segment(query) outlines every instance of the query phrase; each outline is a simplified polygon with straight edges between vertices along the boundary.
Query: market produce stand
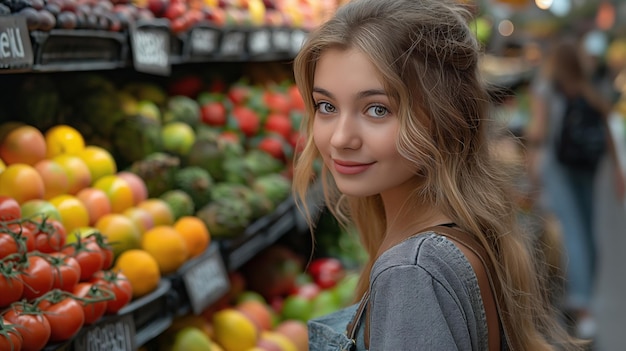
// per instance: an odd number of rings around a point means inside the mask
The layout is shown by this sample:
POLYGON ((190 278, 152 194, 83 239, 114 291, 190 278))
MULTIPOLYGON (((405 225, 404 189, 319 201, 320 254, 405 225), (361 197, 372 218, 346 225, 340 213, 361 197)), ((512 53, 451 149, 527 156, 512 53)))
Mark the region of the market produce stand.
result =
MULTIPOLYGON (((33 24, 32 12, 48 11, 48 7, 32 9, 18 6, 10 14, 0 13, 0 75, 6 83, 15 84, 10 90, 6 84, 1 90, 12 91, 29 78, 49 75, 54 82, 61 83, 66 79, 65 73, 72 74, 77 72, 122 75, 126 72, 142 75, 147 80, 167 81, 177 69, 189 65, 216 64, 214 70, 219 70, 220 64, 237 64, 290 62, 298 51, 306 37, 307 29, 292 23, 256 23, 235 21, 228 23, 207 18, 197 19, 178 29, 175 19, 162 14, 158 16, 135 15, 120 27, 111 7, 105 8, 106 19, 95 25, 65 22, 68 11, 80 15, 78 8, 62 11, 66 16, 53 13, 57 21, 57 26, 42 28, 43 24, 33 24)), ((188 315, 198 315, 222 298, 231 289, 229 275, 239 269, 260 252, 287 235, 308 235, 309 229, 290 195, 266 213, 250 222, 242 233, 226 237, 213 237, 205 252, 188 260, 174 272, 162 275, 157 287, 145 295, 135 298, 115 314, 107 314, 91 325, 84 325, 77 334, 67 341, 48 343, 44 350, 136 350, 148 344, 171 327, 175 318, 188 315)), ((308 206, 316 210, 320 198, 319 187, 314 186, 308 206)), ((52 126, 45 121, 32 117, 28 123, 44 131, 52 126)), ((134 5, 124 3, 119 5, 121 13, 134 5)), ((0 123, 7 115, 0 113, 0 123)), ((94 118, 85 124, 102 120, 94 118)), ((84 111, 94 111, 100 108, 89 108, 84 111)), ((37 105, 40 101, 33 100, 31 105, 37 105)), ((90 5, 94 8, 100 5, 95 2, 90 5)), ((0 172, 9 165, 2 164, 0 172)), ((59 1, 48 1, 54 5, 59 1)), ((131 166, 129 161, 123 167, 131 166)))

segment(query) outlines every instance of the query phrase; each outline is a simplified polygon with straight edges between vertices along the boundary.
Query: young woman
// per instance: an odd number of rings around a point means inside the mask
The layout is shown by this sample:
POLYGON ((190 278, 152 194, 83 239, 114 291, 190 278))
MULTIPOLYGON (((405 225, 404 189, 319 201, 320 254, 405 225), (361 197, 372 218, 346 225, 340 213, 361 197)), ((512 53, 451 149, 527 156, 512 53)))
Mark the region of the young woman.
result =
POLYGON ((309 323, 310 350, 552 350, 557 345, 568 350, 577 349, 578 343, 567 336, 550 310, 539 263, 534 257, 530 239, 517 229, 515 209, 505 175, 492 158, 488 143, 488 117, 489 99, 478 71, 480 48, 468 25, 469 11, 453 0, 353 0, 338 10, 335 16, 311 34, 296 59, 294 67, 296 81, 306 102, 307 114, 302 127, 307 138, 304 149, 296 161, 293 189, 302 200, 315 177, 314 166, 317 159, 323 160, 321 176, 327 206, 343 224, 356 226, 370 258, 363 270, 356 298, 362 302, 349 308, 309 323), (494 276, 492 282, 487 276, 491 265, 494 276))

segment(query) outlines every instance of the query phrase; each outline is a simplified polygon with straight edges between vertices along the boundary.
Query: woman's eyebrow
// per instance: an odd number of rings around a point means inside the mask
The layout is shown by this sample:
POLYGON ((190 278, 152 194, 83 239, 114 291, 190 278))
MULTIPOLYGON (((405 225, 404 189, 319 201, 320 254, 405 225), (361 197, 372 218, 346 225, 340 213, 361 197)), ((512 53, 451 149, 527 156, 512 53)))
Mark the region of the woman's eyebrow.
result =
MULTIPOLYGON (((361 99, 373 96, 377 96, 380 95, 387 96, 386 92, 382 89, 370 89, 359 92, 357 95, 357 99, 361 99)), ((316 93, 320 94, 332 99, 334 98, 334 95, 330 92, 322 88, 316 87, 314 87, 312 91, 316 93)))

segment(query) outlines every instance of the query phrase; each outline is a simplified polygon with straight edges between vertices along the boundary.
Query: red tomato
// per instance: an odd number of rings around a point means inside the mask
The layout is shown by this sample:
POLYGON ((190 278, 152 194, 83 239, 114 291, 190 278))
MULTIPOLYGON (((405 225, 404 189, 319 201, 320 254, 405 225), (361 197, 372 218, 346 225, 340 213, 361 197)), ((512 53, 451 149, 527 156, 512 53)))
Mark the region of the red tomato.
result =
POLYGON ((287 115, 276 113, 271 113, 267 118, 264 127, 265 131, 277 133, 282 136, 286 140, 290 139, 292 132, 292 126, 291 119, 287 115))
POLYGON ((22 296, 24 289, 23 283, 21 279, 21 275, 18 270, 15 269, 15 264, 12 262, 0 262, 0 309, 10 305, 12 303, 19 300, 22 296))
POLYGON ((66 230, 62 223, 58 220, 50 218, 47 218, 40 223, 33 221, 28 222, 33 231, 35 239, 35 250, 45 253, 48 253, 61 251, 65 244, 67 235, 66 230))
POLYGON ((201 106, 201 121, 205 124, 212 126, 222 126, 226 124, 227 118, 227 112, 225 107, 222 103, 215 101, 206 103, 201 106))
POLYGON ((92 324, 101 318, 105 314, 107 307, 107 299, 113 297, 112 293, 101 287, 104 286, 97 283, 87 282, 82 282, 74 287, 73 294, 76 296, 85 299, 85 301, 80 301, 85 317, 84 324, 88 325, 92 324))
POLYGON ((18 243, 18 248, 19 252, 30 252, 36 250, 35 239, 34 234, 31 228, 27 225, 23 224, 19 222, 13 222, 8 224, 4 227, 0 229, 0 231, 6 231, 14 234, 18 243))
POLYGON ((15 351, 20 351, 22 346, 22 341, 23 339, 20 333, 16 330, 15 326, 3 318, 0 318, 0 350, 15 351))
POLYGON ((248 137, 251 137, 255 135, 259 132, 261 121, 260 123, 260 118, 256 112, 249 108, 245 106, 236 106, 233 108, 232 115, 236 123, 238 128, 242 133, 248 137))
POLYGON ((53 296, 49 299, 45 299, 40 302, 38 306, 44 313, 45 318, 47 318, 51 328, 50 342, 55 342, 66 341, 76 335, 83 326, 85 317, 82 307, 78 301, 73 298, 66 295, 56 294, 52 294, 53 296))
POLYGON ((132 298, 132 287, 125 275, 121 272, 116 272, 109 270, 100 271, 95 274, 91 282, 102 285, 104 289, 111 291, 114 295, 114 299, 107 302, 107 314, 114 314, 116 313, 130 302, 132 298))
POLYGON ((257 147, 259 149, 270 154, 270 155, 279 160, 285 160, 286 155, 285 150, 285 142, 277 136, 268 135, 264 137, 259 143, 257 147))
POLYGON ((107 237, 97 231, 87 236, 87 240, 91 240, 95 241, 98 245, 101 251, 103 256, 103 260, 102 269, 109 269, 113 264, 114 256, 114 252, 112 246, 108 242, 107 237))
POLYGON ((22 351, 37 351, 43 349, 48 342, 51 332, 51 327, 48 320, 37 307, 24 302, 15 304, 3 315, 5 319, 12 323, 23 337, 22 351))
POLYGON ((24 285, 23 298, 31 300, 41 296, 52 289, 53 283, 53 273, 51 264, 43 257, 33 255, 29 255, 22 271, 22 278, 24 285))
POLYGON ((19 240, 17 240, 15 234, 1 231, 5 229, 0 229, 0 259, 4 258, 12 254, 18 253, 20 251, 19 247, 19 240))
POLYGON ((77 260, 73 257, 60 252, 57 252, 51 253, 49 261, 53 268, 53 288, 71 292, 79 282, 81 274, 81 268, 77 260))
POLYGON ((94 273, 102 269, 105 257, 100 247, 96 241, 88 238, 89 239, 80 239, 65 248, 62 252, 75 258, 78 262, 81 268, 81 273, 80 280, 85 281, 90 279, 94 273))
POLYGON ((10 221, 15 220, 21 218, 21 208, 18 202, 13 198, 8 196, 0 196, 0 221, 10 221))

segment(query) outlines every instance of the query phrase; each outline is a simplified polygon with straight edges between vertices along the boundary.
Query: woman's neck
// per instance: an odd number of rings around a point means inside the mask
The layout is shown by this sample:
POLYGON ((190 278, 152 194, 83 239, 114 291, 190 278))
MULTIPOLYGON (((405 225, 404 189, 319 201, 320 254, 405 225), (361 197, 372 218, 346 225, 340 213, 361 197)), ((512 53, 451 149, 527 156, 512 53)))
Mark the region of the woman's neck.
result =
POLYGON ((418 233, 422 230, 429 227, 452 222, 451 218, 446 215, 438 208, 431 204, 422 202, 418 203, 412 203, 408 202, 408 193, 403 196, 384 196, 382 197, 385 208, 386 220, 387 226, 383 240, 378 252, 377 256, 406 239, 418 233))

